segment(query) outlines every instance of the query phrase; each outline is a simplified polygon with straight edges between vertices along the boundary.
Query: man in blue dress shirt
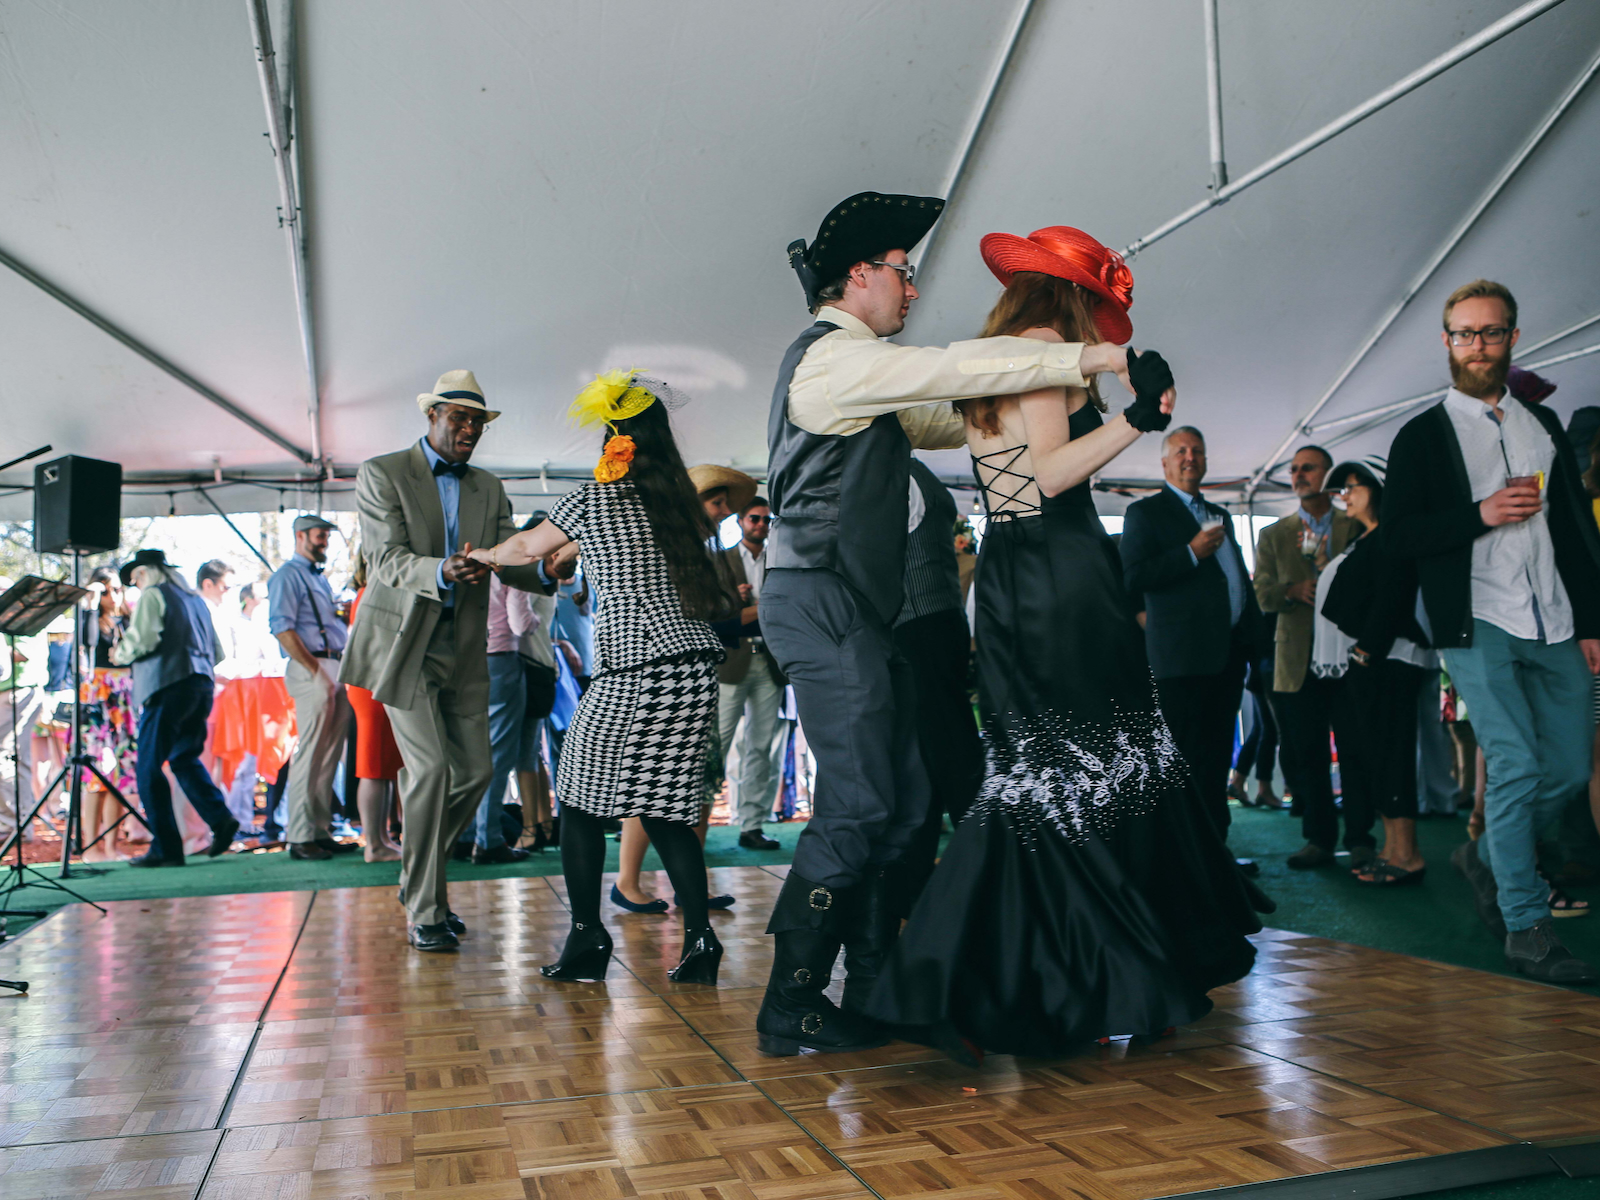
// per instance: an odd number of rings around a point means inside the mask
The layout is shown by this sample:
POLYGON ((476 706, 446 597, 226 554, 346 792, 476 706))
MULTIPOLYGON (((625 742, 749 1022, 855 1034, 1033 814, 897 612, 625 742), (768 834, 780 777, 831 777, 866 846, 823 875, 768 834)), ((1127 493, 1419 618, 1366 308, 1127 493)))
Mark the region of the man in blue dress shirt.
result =
POLYGON ((1255 653, 1261 630, 1260 611, 1227 512, 1203 499, 1199 490, 1207 468, 1205 440, 1199 429, 1186 426, 1169 430, 1162 443, 1162 465, 1166 483, 1161 491, 1128 507, 1120 549, 1130 601, 1145 612, 1147 649, 1163 712, 1177 746, 1188 763, 1217 830, 1225 838, 1230 822, 1226 792, 1235 723, 1241 700, 1246 665, 1255 653))
POLYGON ((285 673, 285 683, 295 706, 298 742, 288 770, 286 835, 292 859, 322 860, 358 847, 335 842, 330 830, 335 772, 343 756, 352 711, 337 675, 349 632, 336 614, 333 592, 323 573, 333 523, 307 513, 294 520, 295 553, 268 579, 269 626, 288 662, 285 673))

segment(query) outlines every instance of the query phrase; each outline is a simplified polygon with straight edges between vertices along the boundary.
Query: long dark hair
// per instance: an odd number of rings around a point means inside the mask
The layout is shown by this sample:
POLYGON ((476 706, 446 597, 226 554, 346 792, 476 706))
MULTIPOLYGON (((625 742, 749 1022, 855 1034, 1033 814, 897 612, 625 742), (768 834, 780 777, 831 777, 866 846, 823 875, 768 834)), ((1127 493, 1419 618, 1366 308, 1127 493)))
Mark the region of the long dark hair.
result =
MULTIPOLYGON (((1034 328, 1051 327, 1068 342, 1096 343, 1104 340, 1097 330, 1093 315, 1097 296, 1066 279, 1037 272, 1017 272, 990 312, 980 337, 1016 336, 1034 328)), ((994 396, 954 402, 954 407, 973 425, 991 436, 999 435, 1000 429, 994 396)), ((1090 402, 1102 413, 1107 406, 1099 394, 1097 379, 1090 379, 1086 389, 1090 402)))
POLYGON ((635 416, 616 421, 614 427, 602 429, 602 447, 612 436, 623 435, 634 439, 635 454, 624 482, 632 484, 641 501, 655 542, 666 561, 668 573, 679 594, 687 616, 710 621, 724 616, 728 601, 717 579, 706 544, 713 531, 675 442, 666 406, 657 400, 635 416))

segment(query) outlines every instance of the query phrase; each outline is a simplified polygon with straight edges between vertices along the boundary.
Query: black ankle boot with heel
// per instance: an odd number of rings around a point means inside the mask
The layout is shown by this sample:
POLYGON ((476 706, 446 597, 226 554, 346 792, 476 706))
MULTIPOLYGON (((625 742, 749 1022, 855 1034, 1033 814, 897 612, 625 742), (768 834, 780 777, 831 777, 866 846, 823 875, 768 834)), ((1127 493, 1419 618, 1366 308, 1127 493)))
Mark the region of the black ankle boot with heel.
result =
POLYGON ((685 930, 683 954, 679 964, 668 972, 669 978, 676 983, 716 984, 723 948, 714 931, 709 927, 696 930, 685 930))
POLYGON ((573 923, 559 961, 540 967, 542 976, 552 980, 575 981, 603 981, 607 972, 613 949, 613 941, 604 925, 573 923))

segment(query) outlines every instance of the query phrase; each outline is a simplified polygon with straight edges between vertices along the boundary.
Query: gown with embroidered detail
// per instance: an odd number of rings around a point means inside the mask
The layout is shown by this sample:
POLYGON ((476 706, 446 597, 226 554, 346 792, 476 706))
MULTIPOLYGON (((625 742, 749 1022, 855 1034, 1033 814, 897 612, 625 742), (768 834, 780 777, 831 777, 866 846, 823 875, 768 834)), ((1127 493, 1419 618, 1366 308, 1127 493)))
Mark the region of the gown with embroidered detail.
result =
MULTIPOLYGON (((1243 977, 1255 961, 1248 935, 1262 928, 1255 914, 1273 905, 1245 880, 1209 818, 1159 709, 1142 636, 1125 593, 1119 555, 1096 515, 1089 482, 1050 498, 1041 494, 1022 461, 1023 446, 975 458, 975 474, 991 514, 977 564, 976 638, 987 763, 981 792, 952 838, 879 978, 867 1011, 912 1040, 951 1046, 956 1035, 995 1053, 1058 1057, 1104 1035, 1153 1033, 1198 1019, 1211 1009, 1208 990, 1243 977)), ((1082 437, 1103 422, 1087 402, 1070 417, 1070 437, 1082 437)))

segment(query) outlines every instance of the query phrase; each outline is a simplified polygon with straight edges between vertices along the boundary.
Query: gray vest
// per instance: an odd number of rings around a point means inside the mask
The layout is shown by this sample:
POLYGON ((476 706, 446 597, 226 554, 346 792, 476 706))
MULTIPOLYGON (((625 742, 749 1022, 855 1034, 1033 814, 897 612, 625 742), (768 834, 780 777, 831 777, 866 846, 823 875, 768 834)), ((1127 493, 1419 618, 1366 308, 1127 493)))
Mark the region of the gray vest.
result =
POLYGON ((820 435, 807 432, 787 420, 788 394, 793 372, 812 343, 838 327, 819 320, 790 346, 780 366, 769 419, 768 493, 774 520, 767 547, 768 569, 817 568, 834 571, 867 599, 881 621, 892 624, 902 605, 907 532, 910 444, 895 413, 880 415, 865 429, 853 435, 820 435))
POLYGON ((203 599, 170 583, 159 584, 166 602, 165 614, 159 643, 153 652, 132 664, 133 705, 136 712, 159 690, 197 674, 214 679, 214 657, 215 635, 210 613, 203 599))
POLYGON ((912 458, 910 465, 911 478, 922 493, 926 513, 915 530, 910 532, 906 550, 905 602, 897 624, 948 610, 960 610, 962 606, 959 572, 954 549, 955 502, 949 491, 920 459, 912 458))

